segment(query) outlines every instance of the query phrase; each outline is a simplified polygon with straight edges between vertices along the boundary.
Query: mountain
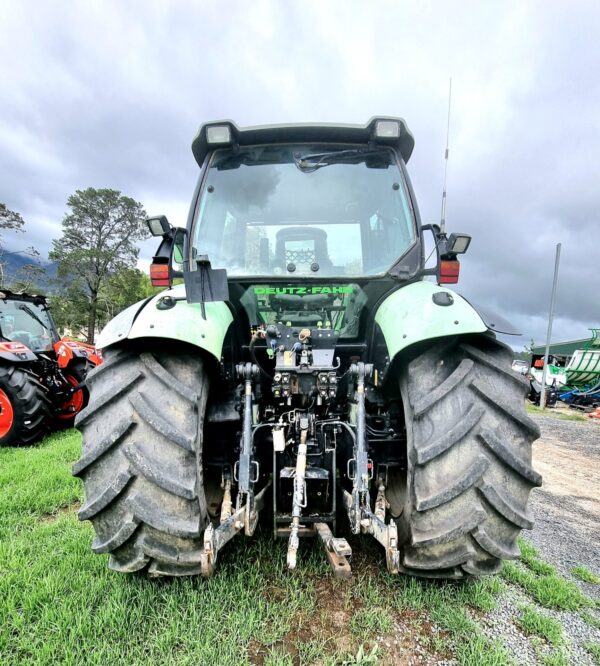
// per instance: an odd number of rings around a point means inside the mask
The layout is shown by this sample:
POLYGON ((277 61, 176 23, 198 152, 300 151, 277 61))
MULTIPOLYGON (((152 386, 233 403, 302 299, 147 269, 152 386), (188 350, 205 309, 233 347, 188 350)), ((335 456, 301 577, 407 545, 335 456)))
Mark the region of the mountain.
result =
POLYGON ((52 279, 56 277, 56 273, 57 267, 56 262, 50 262, 39 257, 32 256, 15 251, 8 247, 4 247, 0 252, 0 262, 2 265, 3 273, 2 286, 9 285, 13 280, 18 279, 20 269, 29 264, 39 265, 45 270, 45 274, 39 282, 39 286, 43 291, 51 291, 50 283, 52 279))

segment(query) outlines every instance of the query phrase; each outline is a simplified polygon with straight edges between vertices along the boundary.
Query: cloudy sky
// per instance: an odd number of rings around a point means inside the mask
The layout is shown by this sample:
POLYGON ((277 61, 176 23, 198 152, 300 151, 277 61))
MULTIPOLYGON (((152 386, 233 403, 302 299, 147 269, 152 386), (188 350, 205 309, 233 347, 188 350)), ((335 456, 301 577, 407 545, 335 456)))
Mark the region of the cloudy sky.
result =
MULTIPOLYGON (((0 200, 25 217, 28 234, 4 240, 12 250, 33 243, 45 254, 59 232, 67 197, 79 187, 114 187, 142 202, 150 214, 166 213, 173 224, 184 225, 197 170, 189 145, 201 121, 230 117, 241 125, 293 121, 364 122, 374 114, 401 115, 415 136, 417 145, 408 165, 424 222, 439 222, 449 76, 453 81, 447 221, 448 229, 473 234, 473 243, 462 263, 461 292, 502 314, 524 331, 523 343, 544 341, 556 242, 563 242, 554 341, 586 337, 589 326, 600 326, 600 39, 600 4, 596 2, 403 2, 254 1, 250 2, 52 1, 3 0, 0 4, 0 200)), ((154 243, 142 246, 142 257, 150 257, 154 243)))

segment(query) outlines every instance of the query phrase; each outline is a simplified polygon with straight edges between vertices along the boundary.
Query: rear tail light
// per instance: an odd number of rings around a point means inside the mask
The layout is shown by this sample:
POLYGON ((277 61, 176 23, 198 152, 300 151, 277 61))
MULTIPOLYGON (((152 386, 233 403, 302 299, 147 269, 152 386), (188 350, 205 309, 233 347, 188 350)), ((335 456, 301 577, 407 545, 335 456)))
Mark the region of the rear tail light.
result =
POLYGON ((152 286, 157 287, 170 287, 170 278, 169 263, 152 263, 150 266, 150 277, 152 286))
POLYGON ((460 269, 460 263, 457 259, 449 260, 442 259, 440 262, 439 273, 439 284, 454 284, 458 282, 460 269))

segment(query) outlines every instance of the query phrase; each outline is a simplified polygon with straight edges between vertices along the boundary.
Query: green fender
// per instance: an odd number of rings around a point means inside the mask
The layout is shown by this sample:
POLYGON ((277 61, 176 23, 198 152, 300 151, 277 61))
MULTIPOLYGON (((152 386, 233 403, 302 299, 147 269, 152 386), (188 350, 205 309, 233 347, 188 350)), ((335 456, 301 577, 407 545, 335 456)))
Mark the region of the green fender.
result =
POLYGON ((488 328, 479 314, 463 297, 449 289, 437 285, 431 282, 422 281, 410 284, 395 291, 386 298, 377 310, 375 320, 381 329, 388 349, 390 360, 401 351, 411 345, 424 340, 460 334, 485 332, 488 328), (433 299, 434 295, 445 291, 449 296, 436 297, 448 305, 437 305, 433 299))
POLYGON ((96 344, 101 350, 127 339, 160 338, 189 343, 207 351, 220 360, 224 338, 233 318, 231 313, 225 302, 205 302, 206 319, 203 318, 200 304, 189 304, 184 300, 180 300, 171 308, 164 310, 156 308, 159 299, 167 295, 176 298, 185 297, 185 285, 178 285, 172 289, 164 291, 150 299, 136 303, 122 312, 109 322, 98 337, 96 344))

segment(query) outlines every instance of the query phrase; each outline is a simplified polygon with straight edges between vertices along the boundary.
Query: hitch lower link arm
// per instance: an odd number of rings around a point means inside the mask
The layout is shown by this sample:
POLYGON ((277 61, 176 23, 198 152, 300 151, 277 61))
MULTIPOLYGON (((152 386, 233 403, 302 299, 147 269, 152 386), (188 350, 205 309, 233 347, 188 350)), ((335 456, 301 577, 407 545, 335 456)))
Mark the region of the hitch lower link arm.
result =
POLYGON ((259 466, 258 461, 253 460, 253 428, 252 419, 253 403, 252 382, 258 377, 259 369, 255 364, 245 363, 237 366, 238 375, 244 382, 243 430, 240 456, 234 467, 233 475, 238 487, 235 512, 232 508, 231 490, 232 482, 230 469, 224 471, 222 484, 224 493, 219 525, 215 527, 211 522, 205 530, 201 560, 201 574, 208 577, 214 573, 218 551, 230 540, 243 529, 247 536, 251 536, 255 531, 258 521, 258 514, 263 507, 270 482, 255 496, 254 485, 259 479, 259 466))
POLYGON ((369 486, 373 475, 373 463, 368 457, 366 434, 365 381, 373 372, 373 365, 360 362, 351 365, 350 372, 355 381, 357 406, 356 425, 356 434, 354 442, 354 458, 348 462, 348 475, 353 482, 352 495, 344 489, 343 494, 344 501, 353 534, 364 533, 370 534, 385 547, 388 570, 392 573, 398 573, 400 564, 398 545, 397 526, 392 518, 388 524, 385 523, 385 486, 379 482, 375 513, 371 510, 369 486), (354 469, 353 476, 351 470, 352 465, 354 469))
POLYGON ((253 381, 259 377, 259 369, 257 365, 249 363, 237 365, 238 375, 244 382, 243 430, 239 460, 234 467, 234 476, 238 484, 238 491, 236 505, 238 511, 245 503, 244 526, 246 535, 251 536, 254 532, 258 519, 258 513, 255 506, 254 485, 259 479, 259 462, 253 459, 253 426, 252 422, 253 416, 253 381))

